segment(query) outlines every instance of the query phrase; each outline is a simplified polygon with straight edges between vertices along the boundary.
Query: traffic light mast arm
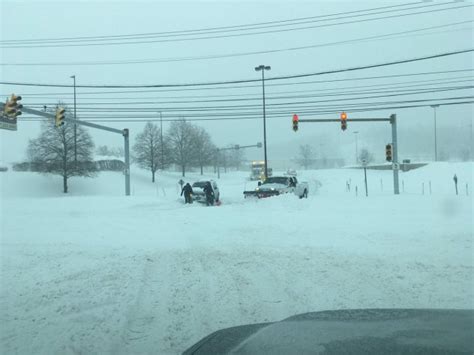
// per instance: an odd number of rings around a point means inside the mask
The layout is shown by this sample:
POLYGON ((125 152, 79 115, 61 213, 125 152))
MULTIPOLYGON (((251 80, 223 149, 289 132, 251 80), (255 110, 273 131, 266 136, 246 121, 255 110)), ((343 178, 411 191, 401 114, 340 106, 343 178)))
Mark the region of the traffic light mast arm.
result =
MULTIPOLYGON (((390 118, 365 118, 349 119, 349 118, 345 120, 348 122, 371 122, 375 121, 375 122, 379 121, 380 122, 390 122, 390 118)), ((341 119, 299 119, 299 122, 341 122, 341 119)))
MULTIPOLYGON (((77 124, 107 131, 120 134, 123 134, 123 130, 121 130, 109 127, 96 124, 93 123, 80 120, 65 117, 64 122, 69 122, 77 124)), ((48 118, 55 120, 56 116, 53 114, 25 107, 23 107, 22 111, 26 113, 28 113, 48 118)))
POLYGON ((221 148, 217 148, 218 151, 229 150, 236 150, 246 148, 253 148, 258 147, 256 148, 261 148, 261 145, 257 144, 253 144, 255 145, 249 145, 241 146, 240 144, 238 148, 234 147, 236 146, 221 148))

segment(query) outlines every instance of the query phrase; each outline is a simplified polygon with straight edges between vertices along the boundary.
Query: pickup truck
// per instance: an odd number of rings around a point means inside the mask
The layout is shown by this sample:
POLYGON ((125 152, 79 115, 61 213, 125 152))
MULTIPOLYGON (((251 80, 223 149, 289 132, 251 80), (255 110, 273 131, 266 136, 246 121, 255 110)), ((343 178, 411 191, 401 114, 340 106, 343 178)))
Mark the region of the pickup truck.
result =
POLYGON ((254 190, 248 191, 244 191, 244 197, 246 198, 252 196, 260 198, 275 196, 288 193, 293 193, 300 198, 307 198, 309 190, 308 184, 305 182, 298 182, 297 177, 279 176, 270 177, 262 183, 254 190))

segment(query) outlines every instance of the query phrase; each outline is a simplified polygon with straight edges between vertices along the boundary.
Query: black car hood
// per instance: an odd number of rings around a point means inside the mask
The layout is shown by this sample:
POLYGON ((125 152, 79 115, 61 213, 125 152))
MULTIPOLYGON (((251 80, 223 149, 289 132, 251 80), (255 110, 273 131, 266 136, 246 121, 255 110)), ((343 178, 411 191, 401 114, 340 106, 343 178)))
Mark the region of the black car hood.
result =
POLYGON ((184 352, 183 355, 198 354, 474 354, 474 310, 395 309, 365 309, 363 310, 342 310, 307 313, 291 317, 279 322, 246 325, 220 330, 204 338, 184 352))

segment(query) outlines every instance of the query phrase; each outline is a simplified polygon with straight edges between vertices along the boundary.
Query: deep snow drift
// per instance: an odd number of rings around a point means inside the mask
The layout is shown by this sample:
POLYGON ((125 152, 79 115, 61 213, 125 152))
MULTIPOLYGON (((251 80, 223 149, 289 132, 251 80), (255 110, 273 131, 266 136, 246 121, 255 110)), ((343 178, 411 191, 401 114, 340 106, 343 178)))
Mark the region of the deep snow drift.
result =
MULTIPOLYGON (((103 172, 97 179, 71 179, 69 196, 62 195, 60 178, 8 171, 0 174, 1 212, 1 330, 0 353, 124 353, 178 353, 212 331, 239 324, 278 320, 297 313, 332 309, 382 307, 433 308, 473 308, 473 217, 471 191, 466 195, 466 183, 471 190, 473 163, 439 163, 399 175, 405 191, 397 197, 392 194, 392 173, 388 171, 368 171, 369 197, 365 197, 362 171, 351 169, 303 171, 297 178, 310 182, 310 197, 302 200, 290 195, 258 200, 243 198, 242 192, 257 185, 246 180, 247 172, 224 173, 218 181, 223 202, 221 206, 184 205, 178 187, 179 173, 158 174, 158 183, 152 184, 148 173, 134 168, 132 175, 132 196, 124 197, 123 174, 103 172), (453 174, 459 177, 459 196, 454 195, 453 174), (351 182, 351 192, 346 192, 346 180, 351 182)), ((183 180, 192 182, 203 177, 192 174, 183 180)))

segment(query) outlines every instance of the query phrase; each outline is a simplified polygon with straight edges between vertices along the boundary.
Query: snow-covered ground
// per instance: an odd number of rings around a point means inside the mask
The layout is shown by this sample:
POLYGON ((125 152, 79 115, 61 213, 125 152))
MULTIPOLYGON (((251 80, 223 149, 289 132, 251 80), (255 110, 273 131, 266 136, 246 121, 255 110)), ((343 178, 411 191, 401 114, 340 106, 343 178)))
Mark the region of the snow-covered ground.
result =
MULTIPOLYGON (((62 195, 60 178, 10 171, 0 174, 1 259, 0 330, 0 353, 43 354, 109 353, 114 354, 177 354, 213 330, 242 324, 279 320, 297 313, 332 309, 382 307, 433 308, 474 308, 472 163, 438 163, 399 175, 405 191, 397 197, 392 194, 392 173, 388 171, 368 171, 369 197, 364 196, 363 171, 351 169, 304 171, 297 177, 310 183, 311 193, 307 200, 288 195, 259 200, 243 200, 243 190, 252 188, 256 184, 246 180, 247 172, 223 173, 219 182, 223 204, 218 207, 184 205, 178 187, 179 173, 158 174, 158 182, 152 185, 149 173, 134 168, 132 175, 132 196, 124 197, 123 174, 102 172, 97 179, 70 179, 70 195, 62 195), (454 193, 453 174, 459 177, 459 196, 454 193), (351 192, 346 192, 346 180, 351 182, 351 192)), ((186 181, 201 179, 198 174, 191 174, 186 181)))

